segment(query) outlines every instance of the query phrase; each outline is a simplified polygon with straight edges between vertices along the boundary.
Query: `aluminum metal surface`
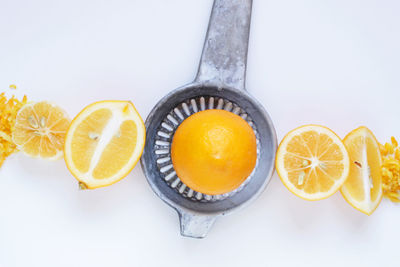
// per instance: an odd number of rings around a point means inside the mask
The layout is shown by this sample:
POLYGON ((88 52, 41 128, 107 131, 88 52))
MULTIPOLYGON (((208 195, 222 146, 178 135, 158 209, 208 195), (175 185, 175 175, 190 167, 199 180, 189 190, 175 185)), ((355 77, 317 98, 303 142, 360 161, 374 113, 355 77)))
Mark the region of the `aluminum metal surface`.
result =
POLYGON ((248 41, 250 26, 252 0, 215 0, 203 49, 198 72, 194 82, 173 91, 161 99, 146 118, 146 128, 147 132, 146 145, 141 160, 142 168, 149 183, 154 192, 165 202, 178 212, 181 226, 181 234, 188 237, 201 238, 205 237, 216 219, 221 216, 244 207, 260 195, 267 185, 274 171, 275 154, 277 147, 276 134, 271 120, 262 105, 245 91, 245 81, 248 41), (160 164, 160 153, 170 154, 170 147, 165 144, 170 143, 175 129, 180 122, 179 114, 171 120, 172 112, 180 107, 184 110, 183 103, 192 104, 194 100, 197 105, 202 98, 207 100, 214 99, 222 99, 224 105, 230 103, 248 117, 257 136, 258 144, 257 164, 250 178, 238 191, 217 198, 201 196, 199 200, 194 196, 187 196, 191 189, 185 188, 180 192, 182 185, 180 180, 173 180, 177 184, 168 183, 165 172, 171 173, 174 166, 169 166, 163 169, 164 165, 160 164), (167 121, 177 125, 169 125, 169 133, 165 133, 164 138, 160 138, 160 130, 167 121))

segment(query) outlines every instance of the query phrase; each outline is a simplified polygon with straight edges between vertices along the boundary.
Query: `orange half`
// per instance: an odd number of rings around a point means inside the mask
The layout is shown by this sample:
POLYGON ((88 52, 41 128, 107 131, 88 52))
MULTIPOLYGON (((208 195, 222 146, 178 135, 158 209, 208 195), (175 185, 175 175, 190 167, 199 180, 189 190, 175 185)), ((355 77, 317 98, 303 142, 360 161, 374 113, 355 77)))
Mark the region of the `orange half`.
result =
POLYGON ((224 110, 211 109, 198 112, 185 119, 174 134, 171 150, 171 155, 174 168, 180 180, 190 188, 198 192, 211 195, 225 194, 238 188, 252 172, 256 164, 257 156, 257 146, 255 133, 250 125, 241 117, 231 112, 224 110))

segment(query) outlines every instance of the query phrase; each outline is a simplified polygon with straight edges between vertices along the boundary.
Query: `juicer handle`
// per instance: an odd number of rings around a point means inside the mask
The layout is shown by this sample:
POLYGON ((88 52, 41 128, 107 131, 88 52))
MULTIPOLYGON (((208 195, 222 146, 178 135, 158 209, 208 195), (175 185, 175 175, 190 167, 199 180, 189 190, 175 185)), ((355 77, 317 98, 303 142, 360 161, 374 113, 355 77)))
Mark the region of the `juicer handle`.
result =
POLYGON ((215 85, 220 88, 224 86, 232 87, 238 89, 245 89, 245 79, 251 14, 252 0, 214 0, 213 8, 210 19, 197 75, 195 81, 208 84, 215 85))
POLYGON ((178 211, 180 223, 180 231, 182 236, 194 238, 204 238, 207 234, 216 220, 219 215, 206 215, 189 213, 185 211, 179 210, 178 211))

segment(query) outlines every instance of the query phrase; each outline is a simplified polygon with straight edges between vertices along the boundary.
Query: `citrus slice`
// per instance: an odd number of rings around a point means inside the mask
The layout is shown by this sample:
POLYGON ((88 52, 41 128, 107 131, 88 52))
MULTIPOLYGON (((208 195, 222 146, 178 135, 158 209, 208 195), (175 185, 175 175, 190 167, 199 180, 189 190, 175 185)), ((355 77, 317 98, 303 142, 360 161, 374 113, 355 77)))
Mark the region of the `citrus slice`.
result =
POLYGON ((276 161, 276 168, 282 182, 292 193, 306 200, 318 200, 326 198, 338 191, 345 181, 348 176, 349 170, 349 157, 345 147, 340 138, 332 131, 326 127, 315 125, 306 125, 293 130, 286 135, 282 141, 278 149, 276 161))
POLYGON ((17 148, 29 156, 39 158, 43 158, 51 160, 55 160, 61 158, 63 154, 63 147, 65 135, 70 123, 69 119, 65 112, 59 107, 48 102, 39 102, 25 105, 19 111, 16 117, 15 128, 12 135, 12 139, 17 148))
POLYGON ((81 188, 93 189, 110 185, 120 180, 129 174, 138 161, 143 151, 145 140, 145 127, 142 119, 131 102, 127 101, 100 101, 92 104, 83 109, 73 120, 68 130, 65 141, 65 154, 64 156, 67 167, 80 183, 81 188))
POLYGON ((348 178, 341 189, 341 193, 348 203, 356 209, 368 215, 372 214, 379 204, 382 198, 382 184, 381 167, 382 163, 379 144, 371 131, 365 127, 360 127, 349 133, 343 140, 350 157, 350 172, 348 178))

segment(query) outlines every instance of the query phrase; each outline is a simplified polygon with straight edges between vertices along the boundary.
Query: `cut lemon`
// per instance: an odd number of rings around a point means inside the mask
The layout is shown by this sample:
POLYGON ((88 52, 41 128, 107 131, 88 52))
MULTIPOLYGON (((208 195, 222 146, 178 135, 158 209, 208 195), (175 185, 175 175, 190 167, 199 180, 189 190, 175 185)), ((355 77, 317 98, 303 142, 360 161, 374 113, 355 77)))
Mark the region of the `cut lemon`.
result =
POLYGON ((70 123, 69 119, 65 112, 59 107, 53 104, 46 102, 39 102, 25 105, 19 111, 16 117, 15 128, 12 135, 12 139, 19 150, 32 157, 54 160, 59 159, 63 154, 63 147, 65 135, 70 123))
POLYGON ((67 167, 80 183, 81 188, 93 189, 110 185, 120 180, 129 174, 138 161, 143 151, 145 140, 145 127, 142 119, 131 102, 127 101, 100 101, 92 104, 83 109, 73 120, 66 136, 65 143, 65 159, 67 167))
POLYGON ((345 147, 340 138, 332 131, 326 127, 314 125, 307 125, 298 128, 288 133, 282 141, 278 149, 276 160, 276 168, 282 182, 292 193, 306 200, 318 200, 326 198, 338 191, 345 181, 348 176, 349 170, 349 157, 345 147))
POLYGON ((348 203, 356 209, 368 215, 372 214, 379 204, 382 198, 382 184, 381 167, 382 163, 379 144, 371 131, 365 127, 361 127, 354 130, 345 137, 344 142, 350 157, 350 172, 348 178, 341 189, 341 193, 348 203))

